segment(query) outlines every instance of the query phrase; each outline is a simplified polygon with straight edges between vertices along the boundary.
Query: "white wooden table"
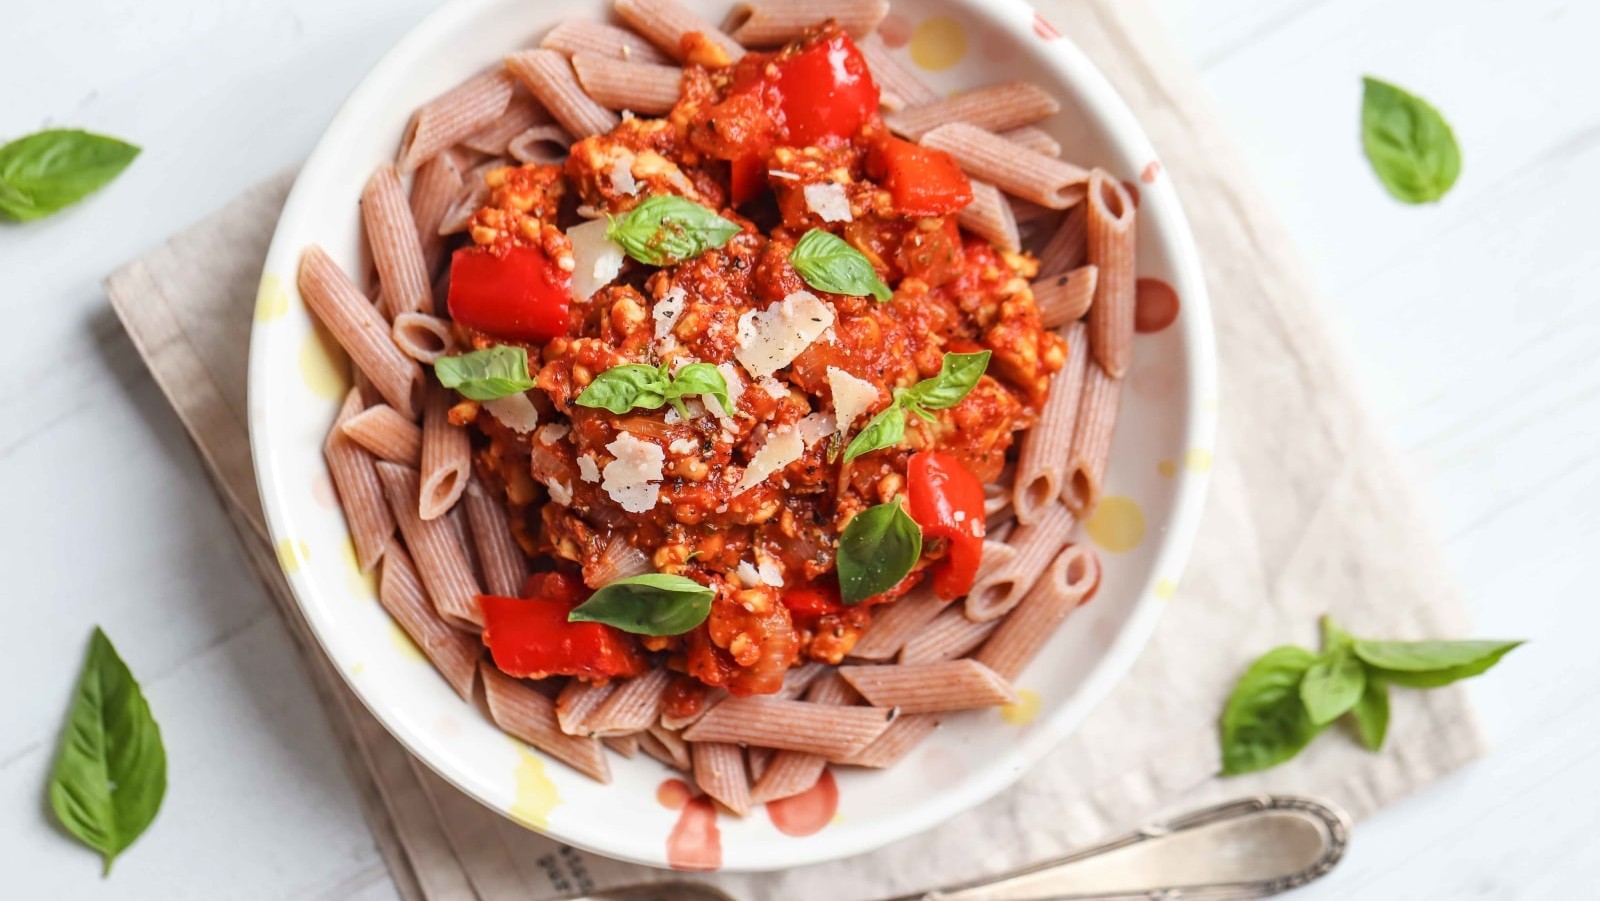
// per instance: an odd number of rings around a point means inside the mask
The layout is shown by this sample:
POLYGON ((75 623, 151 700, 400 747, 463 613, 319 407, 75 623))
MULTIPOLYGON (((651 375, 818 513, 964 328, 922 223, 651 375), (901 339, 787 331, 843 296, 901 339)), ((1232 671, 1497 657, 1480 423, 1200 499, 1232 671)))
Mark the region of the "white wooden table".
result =
MULTIPOLYGON (((144 144, 144 157, 113 187, 77 209, 36 226, 0 228, 0 316, 12 324, 0 363, 0 636, 0 896, 23 898, 393 898, 290 640, 245 566, 191 449, 108 308, 97 283, 111 269, 304 155, 342 97, 384 49, 434 5, 434 0, 58 0, 8 4, 0 76, 0 136, 13 137, 48 124, 87 126, 144 144), (88 634, 97 622, 113 636, 161 714, 173 780, 158 822, 103 883, 95 859, 52 829, 42 800, 53 747, 88 634)), ((1348 861, 1300 899, 1563 898, 1590 896, 1600 882, 1594 835, 1600 830, 1600 596, 1593 564, 1600 558, 1600 124, 1600 3, 1575 0, 1156 0, 1309 259, 1372 407, 1409 461, 1484 634, 1534 639, 1473 689, 1496 750, 1488 760, 1358 827, 1348 861), (1356 137, 1361 73, 1389 78, 1436 101, 1452 120, 1465 152, 1465 175, 1440 207, 1407 209, 1387 200, 1366 169, 1356 137)))

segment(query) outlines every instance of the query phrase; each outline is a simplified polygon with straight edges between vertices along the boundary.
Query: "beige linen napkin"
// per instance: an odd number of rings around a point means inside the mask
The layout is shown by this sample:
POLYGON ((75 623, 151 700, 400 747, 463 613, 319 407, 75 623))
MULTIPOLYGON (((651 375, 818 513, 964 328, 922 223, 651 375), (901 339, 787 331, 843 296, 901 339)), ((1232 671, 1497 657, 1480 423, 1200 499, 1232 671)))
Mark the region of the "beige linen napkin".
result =
MULTIPOLYGON (((1097 61, 1147 128, 1184 201, 1202 251, 1215 309, 1221 376, 1221 427, 1210 498, 1194 557, 1158 632, 1126 679, 1078 731, 1008 792, 928 833, 856 859, 762 876, 705 876, 742 899, 798 898, 824 886, 841 901, 938 886, 1052 856, 1158 814, 1258 790, 1326 795, 1362 817, 1481 755, 1483 744, 1460 689, 1396 693, 1389 746, 1374 756, 1339 736, 1325 737, 1288 766, 1252 777, 1219 781, 1214 721, 1230 686, 1248 660, 1278 643, 1314 644, 1316 616, 1331 611, 1355 631, 1394 637, 1458 636, 1467 624, 1437 549, 1396 466, 1350 388, 1351 381, 1311 302, 1315 290, 1298 266, 1295 253, 1224 136, 1194 73, 1183 65, 1139 0, 1077 0, 1049 5, 1045 12, 1097 61)), ((252 305, 268 240, 289 182, 287 175, 252 189, 219 213, 109 278, 106 290, 135 343, 199 447, 257 570, 295 633, 346 753, 376 839, 403 898, 534 898, 667 876, 580 852, 521 829, 464 797, 414 761, 361 707, 312 642, 269 549, 251 469, 245 423, 245 355, 252 305)))

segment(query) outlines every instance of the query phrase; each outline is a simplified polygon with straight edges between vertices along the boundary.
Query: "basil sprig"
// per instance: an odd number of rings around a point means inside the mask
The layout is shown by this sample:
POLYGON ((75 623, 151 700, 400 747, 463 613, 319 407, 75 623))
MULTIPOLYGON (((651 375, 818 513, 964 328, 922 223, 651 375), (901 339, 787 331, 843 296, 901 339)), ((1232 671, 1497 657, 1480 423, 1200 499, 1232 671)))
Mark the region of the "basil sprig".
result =
POLYGON ((903 580, 921 556, 922 534, 916 522, 909 516, 900 502, 896 500, 869 508, 855 515, 847 525, 839 541, 836 557, 842 603, 853 606, 891 589, 903 580))
POLYGON ((441 357, 433 363, 435 373, 443 387, 454 389, 468 399, 480 401, 492 400, 527 391, 536 386, 530 374, 527 352, 524 348, 501 345, 461 355, 441 357))
POLYGON ((1361 119, 1363 148, 1376 175, 1393 198, 1409 204, 1435 202, 1442 198, 1456 182, 1461 168, 1460 150, 1450 126, 1438 111, 1426 101, 1394 85, 1365 76, 1361 119))
POLYGON ((951 408, 965 398, 976 385, 986 369, 992 352, 985 350, 974 353, 944 353, 939 374, 919 382, 908 389, 896 389, 892 403, 868 422, 846 448, 844 458, 846 462, 873 451, 898 445, 905 436, 905 413, 910 412, 931 423, 937 421, 931 411, 951 408))
POLYGON ((49 787, 49 800, 56 817, 69 832, 104 857, 103 875, 108 875, 114 859, 143 833, 159 811, 166 788, 166 757, 159 728, 134 677, 104 633, 95 628, 77 685, 49 787))
POLYGON ((82 199, 116 178, 140 154, 140 148, 115 138, 72 129, 53 129, 38 132, 15 140, 0 147, 0 214, 16 221, 30 221, 50 215, 82 199))
POLYGON ((1378 641, 1354 639, 1324 616, 1322 654, 1291 646, 1275 648, 1254 662, 1237 683, 1221 717, 1222 775, 1235 775, 1269 768, 1292 758, 1334 720, 1346 716, 1357 738, 1368 750, 1381 750, 1389 724, 1389 686, 1436 687, 1487 671, 1521 641, 1378 641))
POLYGON ((832 293, 856 296, 872 296, 880 302, 892 299, 892 292, 880 278, 866 256, 839 237, 824 230, 813 228, 805 233, 790 252, 789 262, 806 283, 813 288, 832 293))
POLYGON ((619 415, 634 409, 657 409, 670 402, 681 415, 688 416, 683 399, 695 395, 715 397, 725 412, 733 414, 726 381, 722 373, 711 363, 698 362, 686 365, 673 374, 665 363, 658 367, 645 364, 623 364, 604 371, 589 384, 576 400, 580 406, 605 409, 619 415))
POLYGON ((690 260, 711 249, 721 247, 742 228, 706 207, 675 195, 662 195, 649 198, 620 218, 610 217, 605 237, 617 242, 631 258, 648 265, 663 266, 690 260))
POLYGON ((707 618, 715 592, 710 588, 683 576, 657 573, 648 573, 618 580, 599 589, 587 600, 569 613, 569 622, 598 622, 635 634, 657 636, 679 635, 696 627, 707 618))

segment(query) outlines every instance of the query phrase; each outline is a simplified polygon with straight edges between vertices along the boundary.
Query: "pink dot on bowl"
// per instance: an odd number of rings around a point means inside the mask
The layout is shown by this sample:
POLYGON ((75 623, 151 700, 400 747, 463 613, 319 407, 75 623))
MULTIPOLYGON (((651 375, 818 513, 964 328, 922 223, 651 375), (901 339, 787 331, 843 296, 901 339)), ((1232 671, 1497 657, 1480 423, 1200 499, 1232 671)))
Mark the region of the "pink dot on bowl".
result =
POLYGON ((1161 170, 1161 164, 1157 161, 1152 161, 1143 168, 1139 179, 1146 184, 1152 184, 1160 174, 1161 170))
POLYGON ((1139 278, 1136 283, 1136 297, 1135 330, 1140 333, 1158 332, 1170 326, 1178 317, 1180 309, 1180 299, 1175 289, 1166 281, 1155 278, 1139 278))
POLYGON ((1052 25, 1036 12, 1033 21, 1033 28, 1036 34, 1046 40, 1055 40, 1062 37, 1061 33, 1052 25))
POLYGON ((319 506, 331 509, 339 506, 335 490, 328 475, 324 472, 316 475, 313 479, 311 489, 313 498, 319 506))
POLYGON ((913 30, 913 26, 910 20, 902 15, 891 13, 882 20, 878 27, 878 32, 885 46, 892 48, 902 47, 909 43, 913 30))

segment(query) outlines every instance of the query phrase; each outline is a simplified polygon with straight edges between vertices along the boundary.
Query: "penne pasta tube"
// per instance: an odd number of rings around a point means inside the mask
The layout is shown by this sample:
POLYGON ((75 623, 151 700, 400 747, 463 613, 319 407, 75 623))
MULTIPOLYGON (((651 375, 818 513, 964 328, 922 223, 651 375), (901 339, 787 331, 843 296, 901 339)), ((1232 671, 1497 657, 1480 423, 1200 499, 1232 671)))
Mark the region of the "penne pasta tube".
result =
POLYGON ((1098 505, 1101 495, 1120 403, 1121 381, 1110 376, 1092 359, 1088 365, 1071 443, 1068 452, 1068 462, 1062 497, 1067 506, 1078 518, 1087 519, 1098 505))
POLYGON ((884 768, 898 763, 939 726, 940 718, 938 714, 903 714, 897 718, 879 738, 858 753, 839 761, 838 764, 873 768, 884 768))
POLYGON ((998 626, 998 621, 974 622, 967 618, 959 607, 951 607, 942 612, 923 631, 906 643, 899 657, 900 664, 921 664, 952 660, 961 657, 981 645, 998 626))
POLYGON ((1000 191, 992 184, 976 179, 970 179, 973 201, 958 212, 958 223, 969 231, 1003 248, 1014 252, 1020 250, 1020 239, 1017 222, 1012 208, 1000 191))
POLYGON ((472 542, 489 593, 509 597, 520 596, 522 587, 529 573, 528 560, 514 537, 507 508, 501 499, 492 496, 477 481, 470 481, 467 486, 463 504, 470 527, 472 542))
POLYGON ((971 177, 992 183, 1004 191, 1053 209, 1065 209, 1083 201, 1089 172, 1064 161, 1028 150, 993 133, 974 126, 957 122, 944 124, 927 132, 921 139, 922 145, 948 152, 971 177))
POLYGON ((393 544, 385 557, 378 593, 380 604, 429 659, 444 678, 464 700, 471 701, 482 651, 482 644, 467 633, 453 627, 440 616, 426 594, 414 565, 405 550, 393 544))
POLYGON ((634 32, 590 19, 574 18, 563 20, 544 37, 539 46, 570 56, 580 53, 596 54, 618 59, 644 63, 667 63, 672 59, 634 32))
POLYGON ((1000 622, 999 626, 973 657, 1006 679, 1015 680, 1049 640, 1067 616, 1088 597, 1098 579, 1099 564, 1092 550, 1081 544, 1073 544, 1064 549, 1049 569, 1018 606, 1000 622))
POLYGON ((391 319, 397 314, 411 312, 431 312, 433 308, 431 283, 408 198, 401 186, 394 165, 385 163, 379 166, 370 178, 362 194, 360 206, 365 233, 382 288, 385 308, 391 319))
MULTIPOLYGON (((796 795, 812 787, 828 764, 824 757, 802 751, 782 750, 772 755, 752 777, 756 780, 751 792, 752 803, 763 803, 796 795)), ((812 683, 805 696, 810 703, 839 706, 849 706, 858 702, 860 696, 836 673, 828 673, 812 683)))
POLYGON ((677 732, 654 726, 641 735, 641 748, 647 753, 671 767, 687 772, 691 767, 689 744, 677 732))
POLYGON ((787 0, 755 0, 736 4, 722 28, 734 40, 745 47, 774 47, 803 36, 820 23, 832 19, 853 38, 859 40, 872 33, 888 13, 889 7, 887 0, 808 0, 798 3, 787 0))
POLYGON ((1051 378, 1050 391, 1033 428, 1024 433, 1018 458, 1016 479, 1012 488, 1013 506, 1019 524, 1030 525, 1039 522, 1065 487, 1070 456, 1061 451, 1071 445, 1088 362, 1087 327, 1081 323, 1074 323, 1064 331, 1067 342, 1066 364, 1051 378))
POLYGON ((985 622, 998 618, 1016 606, 1066 542, 1075 520, 1068 508, 1060 504, 1051 504, 1035 524, 1018 527, 1007 545, 1011 554, 999 554, 991 564, 989 541, 985 542, 985 560, 965 601, 965 615, 975 622, 985 622))
POLYGON ((565 734, 560 728, 556 717, 555 702, 532 687, 501 672, 485 661, 481 666, 490 718, 504 731, 602 783, 610 783, 610 773, 604 749, 598 740, 565 734))
POLYGON ((1000 135, 1010 141, 1033 152, 1052 157, 1060 157, 1062 150, 1060 143, 1052 136, 1040 128, 1030 125, 1001 131, 1000 135))
POLYGON ((584 567, 583 576, 586 585, 591 588, 599 588, 621 579, 656 571, 653 564, 645 553, 637 548, 625 536, 614 536, 593 563, 584 567))
POLYGON ((879 736, 894 717, 893 711, 866 707, 837 707, 761 696, 735 697, 728 698, 709 710, 701 719, 681 734, 688 741, 717 741, 808 752, 833 760, 855 753, 879 736))
POLYGON ((682 70, 679 66, 624 61, 602 56, 581 53, 573 56, 571 62, 582 88, 594 101, 611 110, 657 115, 669 112, 679 99, 682 70))
POLYGON ((747 761, 747 771, 753 783, 762 779, 773 759, 780 753, 800 753, 798 752, 781 752, 770 748, 750 747, 745 749, 747 761))
POLYGON ((439 273, 446 245, 439 232, 439 226, 449 208, 460 194, 462 187, 462 173, 452 153, 440 153, 418 168, 412 182, 409 203, 416 226, 425 269, 430 276, 439 273))
POLYGON ((711 708, 729 695, 725 689, 704 684, 697 680, 684 678, 674 690, 674 695, 679 701, 675 704, 665 704, 659 722, 661 727, 673 731, 680 731, 695 722, 711 708))
POLYGON ((984 665, 973 660, 966 659, 924 664, 847 666, 839 667, 839 675, 852 685, 873 707, 898 709, 902 714, 931 713, 1015 704, 1019 699, 1009 683, 984 665))
POLYGON ((789 699, 798 698, 804 695, 813 682, 823 675, 828 668, 825 664, 813 660, 787 670, 781 688, 770 696, 781 699, 789 699))
POLYGON ((1039 269, 1035 279, 1042 280, 1048 277, 1061 274, 1084 265, 1087 260, 1087 204, 1070 209, 1039 255, 1039 269))
POLYGON ((320 246, 312 245, 302 255, 298 276, 299 290, 307 305, 388 403, 403 415, 414 418, 421 413, 423 378, 421 367, 397 348, 390 337, 388 323, 320 246))
POLYGON ((369 573, 385 553, 396 526, 388 507, 370 453, 347 437, 343 427, 361 415, 361 400, 359 388, 352 388, 346 397, 324 444, 324 458, 349 527, 359 568, 369 573))
POLYGON ((424 520, 433 520, 450 511, 465 490, 470 476, 471 455, 470 440, 466 430, 449 422, 449 411, 454 402, 454 393, 436 384, 430 384, 424 410, 420 464, 420 488, 417 500, 418 515, 424 520))
POLYGON ((1040 220, 1059 215, 1060 211, 1051 209, 1030 201, 1015 196, 1006 196, 1006 201, 1011 210, 1012 216, 1017 222, 1020 230, 1024 224, 1031 225, 1040 220))
POLYGON ((665 690, 674 675, 663 667, 656 667, 639 676, 624 682, 586 719, 584 726, 590 734, 600 737, 628 734, 642 731, 658 723, 663 703, 665 690))
POLYGON ((700 789, 736 815, 742 817, 749 813, 752 803, 743 749, 737 744, 714 742, 694 742, 689 745, 693 776, 700 789))
POLYGON ((547 164, 561 161, 565 158, 572 143, 572 137, 557 125, 541 125, 529 129, 508 143, 507 153, 520 163, 532 163, 547 164))
POLYGON ((342 422, 341 428, 348 437, 377 458, 413 468, 420 467, 422 439, 422 430, 416 423, 399 414, 392 407, 379 403, 342 422))
POLYGON ((887 660, 893 658, 907 642, 937 616, 950 603, 939 597, 933 590, 930 579, 925 579, 893 603, 874 608, 874 618, 870 627, 849 652, 849 657, 867 660, 887 660))
POLYGON ((644 732, 631 735, 623 736, 614 736, 601 739, 603 745, 630 759, 638 754, 640 747, 640 735, 644 732))
POLYGON ((476 600, 479 590, 469 561, 450 518, 423 520, 418 513, 417 501, 420 489, 420 478, 416 471, 389 462, 378 462, 377 469, 386 497, 415 563, 422 581, 441 616, 456 627, 476 631, 482 628, 482 612, 476 600))
POLYGON ((1125 374, 1131 358, 1136 302, 1135 205, 1122 183, 1102 170, 1096 170, 1090 178, 1087 211, 1087 260, 1099 269, 1094 301, 1089 312, 1089 342, 1095 358, 1109 375, 1118 379, 1125 374))
POLYGON ((531 91, 534 96, 569 133, 579 138, 605 133, 621 122, 616 115, 590 98, 579 85, 568 59, 553 51, 539 49, 518 52, 505 58, 505 66, 531 91))
POLYGON ((460 142, 502 115, 512 97, 513 80, 503 71, 496 69, 475 76, 425 104, 415 113, 403 137, 396 165, 400 174, 409 174, 433 157, 460 142))
POLYGON ((1008 81, 958 93, 953 96, 900 110, 884 117, 885 125, 892 131, 914 141, 919 140, 928 132, 946 123, 963 123, 991 132, 1002 132, 1034 123, 1057 113, 1061 105, 1046 91, 1033 83, 1022 81, 1008 81))
MULTIPOLYGON (((402 312, 395 316, 391 328, 391 336, 396 345, 408 356, 422 363, 431 364, 454 351, 454 337, 450 324, 446 321, 428 313, 402 312)), ((429 306, 432 307, 432 297, 430 289, 429 306)))
POLYGON ((1033 291, 1041 322, 1046 328, 1058 328, 1080 320, 1090 309, 1098 280, 1098 268, 1092 265, 1085 265, 1061 274, 1039 279, 1033 283, 1033 291))
POLYGON ((898 60, 877 34, 871 34, 857 43, 870 72, 880 89, 880 95, 884 106, 891 109, 901 109, 936 102, 940 97, 898 60))
POLYGON ((461 143, 464 147, 489 156, 507 156, 509 143, 520 134, 535 126, 549 124, 552 120, 550 113, 529 94, 515 93, 505 111, 496 119, 466 138, 461 143))
POLYGON ((556 700, 556 712, 558 724, 562 731, 570 735, 590 735, 586 725, 595 711, 616 691, 618 684, 615 680, 599 685, 581 681, 574 677, 563 687, 556 700))
POLYGON ((675 0, 616 0, 614 8, 618 15, 644 37, 674 59, 681 61, 690 60, 707 65, 724 65, 742 58, 744 50, 736 41, 697 17, 693 12, 675 0), (692 36, 697 33, 702 36, 698 40, 692 36))

